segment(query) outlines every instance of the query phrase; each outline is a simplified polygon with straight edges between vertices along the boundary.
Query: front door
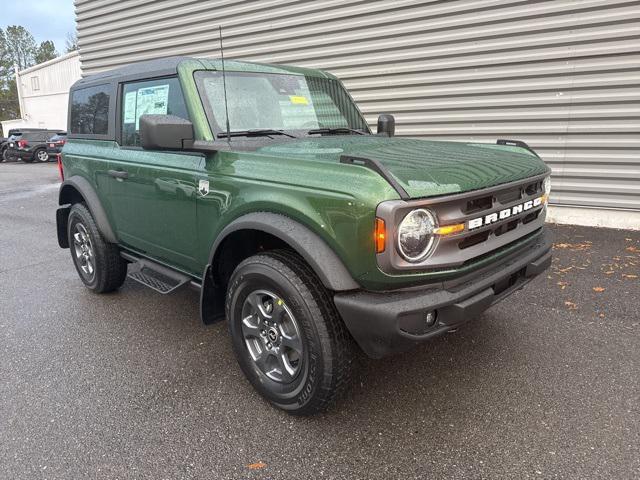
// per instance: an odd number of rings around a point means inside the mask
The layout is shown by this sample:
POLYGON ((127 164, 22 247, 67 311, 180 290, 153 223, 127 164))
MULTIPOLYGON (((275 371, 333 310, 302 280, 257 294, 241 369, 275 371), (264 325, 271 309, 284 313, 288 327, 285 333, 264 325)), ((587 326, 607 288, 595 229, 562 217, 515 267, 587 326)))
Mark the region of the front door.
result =
POLYGON ((118 237, 122 243, 134 250, 170 265, 192 273, 200 273, 196 260, 197 241, 196 216, 196 197, 198 193, 198 182, 202 175, 205 162, 204 155, 176 152, 148 151, 141 149, 139 139, 139 117, 144 114, 170 114, 189 119, 179 81, 175 76, 174 77, 122 84, 120 101, 119 142, 110 156, 109 173, 111 178, 110 201, 118 237))

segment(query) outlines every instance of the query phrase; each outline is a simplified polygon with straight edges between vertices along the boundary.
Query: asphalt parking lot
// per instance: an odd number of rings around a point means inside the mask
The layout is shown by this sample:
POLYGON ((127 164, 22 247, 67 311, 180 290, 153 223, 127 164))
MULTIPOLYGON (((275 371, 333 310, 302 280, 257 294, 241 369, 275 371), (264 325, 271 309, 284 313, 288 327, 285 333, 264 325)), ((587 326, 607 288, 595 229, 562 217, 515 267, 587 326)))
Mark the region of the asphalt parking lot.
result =
POLYGON ((81 286, 67 250, 58 249, 54 230, 58 178, 55 164, 0 163, 0 477, 10 479, 151 478, 155 479, 300 478, 364 479, 447 478, 640 478, 640 232, 554 226, 556 244, 554 266, 531 284, 456 333, 435 340, 408 354, 377 361, 363 360, 350 395, 331 412, 311 418, 293 418, 268 406, 250 387, 235 362, 224 323, 203 327, 198 318, 198 293, 188 290, 164 297, 129 280, 119 292, 98 297, 81 286))

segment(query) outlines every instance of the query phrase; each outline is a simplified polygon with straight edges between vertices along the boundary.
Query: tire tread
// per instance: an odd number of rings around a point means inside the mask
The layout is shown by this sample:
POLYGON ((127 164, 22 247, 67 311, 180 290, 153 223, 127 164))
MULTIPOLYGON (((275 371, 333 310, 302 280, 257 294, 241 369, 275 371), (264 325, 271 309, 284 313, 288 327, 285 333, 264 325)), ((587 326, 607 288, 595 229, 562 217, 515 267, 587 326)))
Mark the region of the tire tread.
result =
MULTIPOLYGON (((95 287, 87 286, 97 293, 107 293, 118 289, 125 282, 127 271, 127 264, 120 254, 118 246, 105 241, 97 226, 94 219, 86 205, 82 203, 76 203, 72 207, 69 217, 70 222, 74 213, 81 217, 86 226, 89 230, 94 247, 94 253, 96 261, 97 279, 95 287)), ((73 256, 73 241, 69 239, 73 256)))
MULTIPOLYGON (((330 347, 330 354, 323 356, 323 376, 313 397, 301 408, 288 412, 295 415, 308 415, 326 411, 342 397, 350 387, 356 352, 355 343, 338 313, 331 295, 308 264, 296 253, 286 250, 274 250, 249 257, 239 264, 237 269, 249 263, 261 263, 280 272, 294 283, 316 323, 315 324, 321 343, 330 347)), ((229 285, 230 293, 227 297, 227 317, 230 318, 230 299, 235 285, 229 285)))

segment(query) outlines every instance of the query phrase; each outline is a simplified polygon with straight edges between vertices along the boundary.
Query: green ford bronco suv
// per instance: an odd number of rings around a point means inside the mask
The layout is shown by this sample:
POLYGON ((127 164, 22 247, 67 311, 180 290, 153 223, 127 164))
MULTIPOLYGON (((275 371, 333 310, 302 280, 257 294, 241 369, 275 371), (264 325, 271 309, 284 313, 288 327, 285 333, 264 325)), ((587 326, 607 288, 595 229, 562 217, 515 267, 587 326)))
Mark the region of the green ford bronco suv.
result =
POLYGON ((60 189, 57 228, 59 246, 69 249, 81 281, 97 294, 118 289, 127 276, 163 294, 187 285, 200 291, 200 317, 205 324, 226 318, 238 363, 253 386, 274 405, 297 415, 325 410, 348 384, 356 350, 375 358, 402 351, 459 326, 518 289, 550 265, 550 241, 544 227, 551 171, 525 143, 506 139, 493 144, 441 142, 394 137, 394 117, 381 114, 376 135, 372 133, 357 106, 337 78, 327 72, 300 68, 192 58, 167 58, 132 65, 81 79, 70 89, 68 137, 59 166, 63 181, 60 189))

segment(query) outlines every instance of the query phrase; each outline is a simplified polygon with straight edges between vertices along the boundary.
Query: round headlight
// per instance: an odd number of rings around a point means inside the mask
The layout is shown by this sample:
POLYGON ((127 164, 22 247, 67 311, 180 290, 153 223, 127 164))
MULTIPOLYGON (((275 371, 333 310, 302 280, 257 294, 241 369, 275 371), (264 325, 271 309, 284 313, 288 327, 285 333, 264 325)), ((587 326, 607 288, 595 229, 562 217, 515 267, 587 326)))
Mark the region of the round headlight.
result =
POLYGON ((550 194, 551 190, 551 179, 549 176, 544 179, 543 184, 544 194, 548 196, 550 194))
POLYGON ((398 230, 398 248, 402 256, 407 260, 411 262, 417 262, 425 258, 428 254, 433 246, 434 240, 433 232, 435 228, 435 218, 427 209, 418 209, 412 211, 407 214, 400 224, 398 230))

